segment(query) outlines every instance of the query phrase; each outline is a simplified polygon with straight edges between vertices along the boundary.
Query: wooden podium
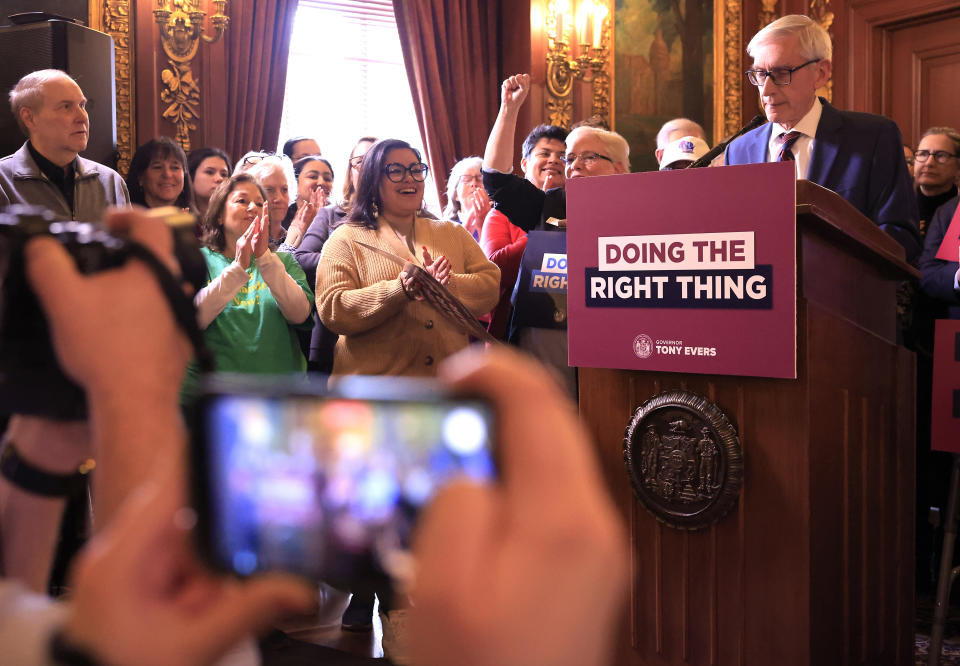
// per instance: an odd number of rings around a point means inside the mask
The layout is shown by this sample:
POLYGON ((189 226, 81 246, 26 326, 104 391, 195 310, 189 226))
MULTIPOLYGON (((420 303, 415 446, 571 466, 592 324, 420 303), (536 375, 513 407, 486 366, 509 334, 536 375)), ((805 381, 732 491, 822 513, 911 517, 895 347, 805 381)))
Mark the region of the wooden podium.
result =
POLYGON ((619 666, 703 665, 792 666, 910 664, 913 656, 914 568, 914 357, 896 342, 896 291, 899 282, 920 275, 904 261, 902 248, 839 196, 808 181, 797 182, 797 380, 580 368, 580 413, 595 437, 606 480, 629 528, 633 576, 624 623, 614 662, 619 666), (743 450, 744 472, 740 496, 731 512, 705 531, 686 531, 661 524, 636 500, 624 463, 624 429, 637 407, 660 391, 684 389, 706 396, 725 412, 737 430, 743 450))

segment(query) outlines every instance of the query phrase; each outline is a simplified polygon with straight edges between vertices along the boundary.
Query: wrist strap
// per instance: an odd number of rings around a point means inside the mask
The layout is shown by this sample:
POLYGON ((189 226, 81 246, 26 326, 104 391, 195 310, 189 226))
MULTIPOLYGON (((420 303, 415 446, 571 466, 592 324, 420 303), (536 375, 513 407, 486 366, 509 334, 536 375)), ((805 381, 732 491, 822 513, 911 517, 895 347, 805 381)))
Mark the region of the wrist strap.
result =
POLYGON ((149 249, 135 241, 127 240, 127 248, 129 255, 141 260, 154 275, 166 298, 176 321, 193 346, 196 360, 201 372, 208 372, 214 369, 213 355, 205 343, 203 334, 197 323, 196 312, 192 299, 184 293, 181 285, 162 262, 149 249))
POLYGON ((53 663, 57 666, 98 666, 98 662, 86 651, 70 643, 61 629, 57 629, 50 637, 49 650, 49 655, 53 663))
POLYGON ((38 495, 49 497, 68 497, 81 492, 85 487, 87 473, 93 469, 92 461, 85 462, 78 471, 70 474, 60 474, 48 472, 37 467, 22 458, 13 442, 8 441, 0 454, 0 473, 8 481, 22 490, 38 495))

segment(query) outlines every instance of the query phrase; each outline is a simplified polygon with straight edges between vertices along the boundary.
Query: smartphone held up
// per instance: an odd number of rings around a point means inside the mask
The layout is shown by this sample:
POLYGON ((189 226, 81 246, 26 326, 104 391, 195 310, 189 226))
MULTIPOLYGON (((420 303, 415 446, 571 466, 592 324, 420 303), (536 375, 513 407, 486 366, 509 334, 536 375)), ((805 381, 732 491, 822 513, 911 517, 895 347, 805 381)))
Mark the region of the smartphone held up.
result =
POLYGON ((394 378, 358 378, 342 380, 332 392, 311 379, 222 376, 211 377, 194 413, 192 456, 194 505, 197 511, 199 548, 207 560, 217 568, 242 575, 277 569, 340 586, 362 587, 373 559, 389 571, 391 562, 403 562, 416 516, 442 486, 457 477, 486 483, 497 477, 493 446, 494 426, 492 408, 483 400, 457 398, 445 393, 436 383, 394 378))

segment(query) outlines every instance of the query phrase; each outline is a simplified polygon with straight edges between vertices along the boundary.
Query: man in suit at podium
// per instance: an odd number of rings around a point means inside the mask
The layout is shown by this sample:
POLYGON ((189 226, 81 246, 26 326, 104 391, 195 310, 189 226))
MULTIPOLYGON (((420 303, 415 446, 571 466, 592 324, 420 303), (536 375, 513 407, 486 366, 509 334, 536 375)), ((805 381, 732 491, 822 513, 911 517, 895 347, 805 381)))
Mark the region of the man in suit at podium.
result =
POLYGON ((795 161, 797 178, 808 179, 841 195, 905 247, 908 261, 916 258, 921 248, 917 226, 918 214, 910 176, 903 154, 901 134, 893 121, 878 115, 838 110, 815 93, 829 82, 832 66, 832 43, 825 29, 810 18, 802 15, 789 15, 775 21, 758 32, 749 43, 747 50, 754 63, 746 73, 751 83, 757 86, 764 111, 769 122, 733 141, 726 150, 725 164, 734 165, 779 161, 795 161))

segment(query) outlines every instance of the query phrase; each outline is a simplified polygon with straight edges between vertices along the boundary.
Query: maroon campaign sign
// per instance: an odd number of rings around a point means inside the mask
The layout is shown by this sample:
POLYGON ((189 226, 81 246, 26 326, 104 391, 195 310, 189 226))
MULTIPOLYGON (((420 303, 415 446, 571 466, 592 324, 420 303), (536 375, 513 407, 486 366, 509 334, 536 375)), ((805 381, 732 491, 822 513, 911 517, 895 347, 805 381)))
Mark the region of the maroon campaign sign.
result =
POLYGON ((790 378, 796 378, 796 262, 795 177, 792 163, 764 164, 573 179, 567 182, 568 316, 569 363, 578 366, 790 378))
POLYGON ((960 453, 960 320, 936 320, 935 330, 931 425, 931 449, 960 453))

